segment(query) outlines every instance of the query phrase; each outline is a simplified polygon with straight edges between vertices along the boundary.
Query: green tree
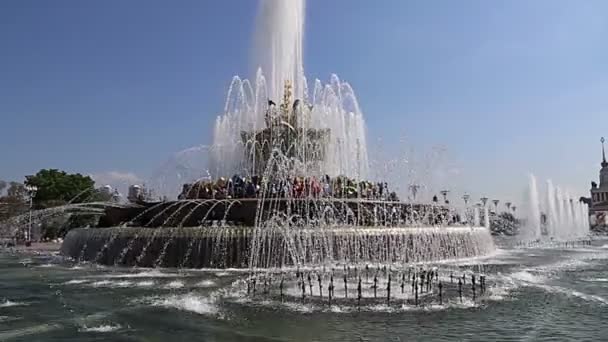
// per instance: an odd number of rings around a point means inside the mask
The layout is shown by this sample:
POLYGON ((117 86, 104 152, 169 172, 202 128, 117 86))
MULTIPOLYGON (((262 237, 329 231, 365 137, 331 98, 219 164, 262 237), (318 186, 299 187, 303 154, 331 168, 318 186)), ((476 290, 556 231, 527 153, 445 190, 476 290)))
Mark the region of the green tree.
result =
MULTIPOLYGON (((0 220, 24 213, 29 209, 29 195, 25 186, 33 186, 37 188, 33 198, 33 205, 35 209, 43 209, 60 206, 69 203, 81 203, 101 201, 107 201, 111 199, 110 195, 96 189, 94 181, 89 177, 78 173, 72 174, 55 169, 43 169, 34 175, 26 177, 25 183, 10 182, 5 196, 0 197, 0 220)), ((54 238, 65 235, 71 228, 90 226, 95 226, 100 218, 97 214, 82 212, 60 212, 60 215, 55 215, 39 218, 42 237, 54 238)))
POLYGON ((51 207, 64 204, 70 202, 76 203, 93 201, 98 194, 94 186, 95 184, 91 178, 78 173, 74 174, 70 174, 56 169, 42 169, 36 175, 26 177, 25 185, 38 187, 34 199, 34 205, 39 208, 51 207))

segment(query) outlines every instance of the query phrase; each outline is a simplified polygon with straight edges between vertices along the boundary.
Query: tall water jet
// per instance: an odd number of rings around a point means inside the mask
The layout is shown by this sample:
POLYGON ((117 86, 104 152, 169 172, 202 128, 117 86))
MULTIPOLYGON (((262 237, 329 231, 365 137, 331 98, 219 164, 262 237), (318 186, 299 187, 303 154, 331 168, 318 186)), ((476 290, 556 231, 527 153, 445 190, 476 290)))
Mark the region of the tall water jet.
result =
MULTIPOLYGON (((565 191, 564 208, 565 206, 565 223, 570 227, 572 227, 579 228, 575 226, 575 223, 573 215, 574 207, 574 203, 568 191, 565 191)), ((576 229, 574 231, 576 234, 576 229)))
POLYGON ((490 216, 489 209, 488 207, 484 205, 484 227, 488 229, 490 229, 490 216))
POLYGON ((266 0, 260 2, 256 22, 254 57, 255 66, 261 68, 265 75, 266 89, 268 98, 278 100, 283 96, 283 85, 286 80, 294 84, 294 97, 302 99, 307 92, 304 74, 303 61, 303 49, 305 14, 305 0, 266 0))
POLYGON ((568 191, 564 191, 560 186, 554 186, 551 180, 547 180, 546 194, 542 203, 539 189, 537 187, 536 178, 530 174, 527 190, 525 197, 526 208, 524 224, 521 233, 523 239, 536 239, 541 238, 544 234, 547 238, 562 240, 576 239, 584 237, 589 233, 588 215, 586 206, 573 198, 568 191))
POLYGON ((556 236, 556 227, 558 223, 558 217, 555 200, 555 190, 553 184, 551 180, 547 180, 547 197, 546 195, 547 205, 546 204, 547 211, 546 215, 547 219, 547 235, 552 236, 556 236))
POLYGON ((567 238, 567 230, 568 228, 566 222, 566 215, 565 211, 566 209, 562 189, 558 186, 555 188, 556 192, 556 196, 555 200, 557 205, 557 215, 555 220, 556 222, 554 233, 554 237, 561 239, 567 238))
POLYGON ((541 217, 539 195, 536 179, 534 175, 530 173, 529 178, 528 190, 526 195, 527 199, 525 217, 526 217, 525 224, 523 231, 523 239, 536 239, 540 238, 541 234, 541 217))

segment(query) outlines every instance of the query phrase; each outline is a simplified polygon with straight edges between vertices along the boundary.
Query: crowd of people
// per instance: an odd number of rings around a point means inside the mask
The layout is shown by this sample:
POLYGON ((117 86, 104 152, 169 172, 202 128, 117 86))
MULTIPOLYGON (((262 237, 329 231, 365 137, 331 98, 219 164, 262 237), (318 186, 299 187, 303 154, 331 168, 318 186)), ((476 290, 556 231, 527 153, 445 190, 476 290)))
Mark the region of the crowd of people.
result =
POLYGON ((198 181, 192 184, 184 184, 179 199, 202 199, 255 198, 263 197, 278 198, 341 198, 374 200, 395 201, 399 200, 395 192, 390 192, 387 183, 378 182, 360 181, 343 176, 331 177, 327 175, 320 178, 314 177, 296 177, 289 179, 273 180, 269 182, 263 182, 259 176, 245 177, 235 175, 228 179, 222 177, 214 181, 204 180, 198 181))

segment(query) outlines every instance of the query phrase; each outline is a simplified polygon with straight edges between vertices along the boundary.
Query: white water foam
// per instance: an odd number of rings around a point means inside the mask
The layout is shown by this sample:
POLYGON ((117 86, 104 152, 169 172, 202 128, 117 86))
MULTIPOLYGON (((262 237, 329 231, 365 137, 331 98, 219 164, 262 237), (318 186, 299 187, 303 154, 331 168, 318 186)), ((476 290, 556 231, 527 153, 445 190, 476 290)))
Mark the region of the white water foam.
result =
POLYGON ((208 287, 214 287, 218 285, 212 280, 210 280, 206 279, 208 280, 203 280, 196 284, 196 286, 201 287, 207 288, 208 287))
POLYGON ((446 303, 442 305, 436 304, 432 304, 420 306, 402 305, 400 309, 403 311, 440 311, 450 309, 466 309, 479 307, 482 303, 474 301, 470 298, 463 298, 461 302, 460 299, 451 299, 446 303))
POLYGON ((83 332, 106 333, 116 331, 122 328, 121 325, 117 324, 115 325, 101 325, 93 327, 89 327, 85 326, 79 331, 83 332))
POLYGON ((22 302, 14 302, 7 299, 2 303, 0 303, 0 308, 14 307, 17 306, 25 306, 29 305, 29 304, 22 302))
POLYGON ((155 283, 156 282, 149 280, 145 280, 147 281, 141 281, 136 283, 135 285, 139 287, 150 287, 154 285, 155 283))
POLYGON ((584 281, 589 282, 608 282, 608 278, 586 278, 582 280, 584 281))
POLYGON ((484 303, 479 301, 474 301, 470 298, 463 297, 462 301, 459 299, 452 299, 445 302, 441 305, 436 303, 416 306, 405 304, 399 304, 400 301, 395 301, 394 304, 376 303, 358 306, 352 304, 346 305, 334 305, 328 306, 323 303, 303 303, 296 301, 287 301, 283 303, 267 299, 258 301, 253 301, 248 297, 240 297, 235 299, 235 302, 246 305, 255 305, 265 307, 275 308, 279 307, 289 311, 305 314, 317 312, 342 313, 367 312, 384 313, 388 313, 418 311, 438 311, 450 309, 465 309, 479 307, 484 303))
POLYGON ((510 275, 513 279, 526 283, 535 284, 539 284, 544 282, 547 278, 544 276, 537 274, 530 273, 529 270, 521 270, 510 275))
POLYGON ((103 281, 98 281, 90 283, 89 286, 96 287, 117 288, 123 288, 130 287, 133 283, 134 282, 124 280, 120 281, 102 280, 103 281))
MULTIPOLYGON (((511 274, 509 278, 521 284, 518 285, 530 286, 538 288, 546 292, 551 293, 562 294, 570 297, 574 297, 582 299, 586 301, 601 303, 603 305, 608 305, 608 299, 596 295, 588 294, 572 289, 566 288, 559 286, 544 284, 548 278, 543 275, 530 273, 529 270, 523 270, 511 274)), ((554 264, 550 265, 550 266, 560 265, 560 267, 570 267, 574 264, 580 266, 580 263, 574 263, 563 262, 554 264)), ((549 270, 555 270, 551 266, 549 270)))
POLYGON ((314 311, 314 306, 310 304, 305 304, 294 302, 284 302, 282 306, 288 309, 288 310, 303 313, 310 313, 314 311))
POLYGON ((169 278, 180 277, 184 276, 183 274, 173 273, 168 273, 162 272, 158 270, 151 270, 147 271, 133 273, 129 273, 107 274, 101 275, 98 277, 109 278, 169 278))
POLYGON ((159 306, 167 308, 172 308, 180 310, 193 312, 198 314, 207 315, 215 315, 219 312, 215 297, 205 297, 192 294, 185 294, 187 295, 171 296, 163 298, 159 298, 152 301, 152 306, 159 306))
POLYGON ((163 286, 164 288, 169 289, 177 289, 182 288, 186 285, 181 281, 171 281, 163 286))
POLYGON ((83 284, 87 282, 88 282, 88 280, 82 279, 75 279, 68 281, 63 284, 66 285, 74 285, 83 284))
POLYGON ((134 283, 130 281, 117 281, 119 282, 115 282, 113 285, 117 287, 128 287, 132 285, 134 283))
POLYGON ((576 297, 585 300, 585 301, 596 302, 600 303, 604 305, 608 305, 608 299, 604 298, 600 296, 583 293, 579 291, 558 286, 540 285, 539 283, 538 287, 550 293, 554 293, 563 294, 570 297, 576 297))
POLYGON ((516 287, 507 285, 499 286, 498 285, 490 287, 486 290, 488 294, 485 298, 486 300, 493 301, 503 301, 507 299, 510 295, 511 290, 512 290, 516 287))
POLYGON ((19 264, 20 263, 24 265, 32 264, 33 262, 34 261, 30 258, 27 258, 19 260, 19 264))
POLYGON ((90 286, 95 287, 104 287, 111 283, 109 280, 103 280, 101 281, 96 281, 92 283, 90 283, 90 286))

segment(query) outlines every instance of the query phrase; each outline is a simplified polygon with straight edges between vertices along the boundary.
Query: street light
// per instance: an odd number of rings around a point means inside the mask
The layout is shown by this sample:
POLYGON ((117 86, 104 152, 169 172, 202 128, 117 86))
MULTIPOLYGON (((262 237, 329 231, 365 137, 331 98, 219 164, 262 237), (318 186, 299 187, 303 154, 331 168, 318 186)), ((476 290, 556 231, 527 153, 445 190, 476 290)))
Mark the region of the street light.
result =
POLYGON ((33 199, 35 196, 38 189, 36 186, 30 185, 25 185, 25 190, 27 191, 29 198, 29 222, 26 239, 26 243, 31 242, 32 232, 32 215, 33 203, 33 199))
POLYGON ((492 200, 493 203, 495 207, 495 211, 498 212, 498 211, 497 207, 500 201, 495 199, 496 200, 492 200))
POLYGON ((443 190, 439 192, 442 194, 445 203, 447 200, 447 195, 449 192, 449 190, 443 190))
POLYGON ((464 203, 465 201, 465 206, 467 205, 470 198, 470 195, 468 194, 464 194, 463 197, 464 203))
POLYGON ((487 197, 484 197, 480 198, 480 199, 483 205, 483 207, 485 207, 487 203, 488 199, 487 197))

